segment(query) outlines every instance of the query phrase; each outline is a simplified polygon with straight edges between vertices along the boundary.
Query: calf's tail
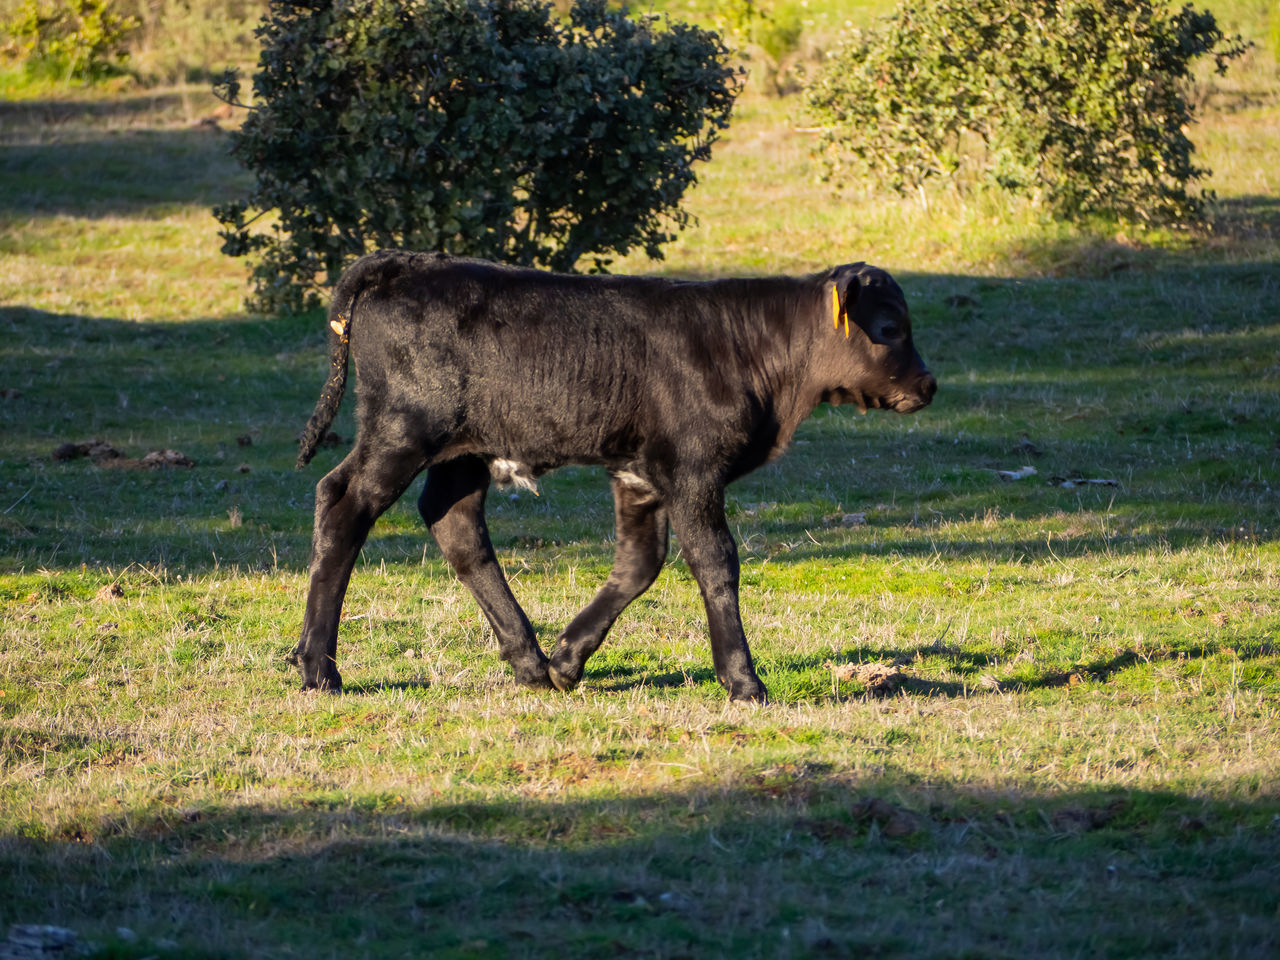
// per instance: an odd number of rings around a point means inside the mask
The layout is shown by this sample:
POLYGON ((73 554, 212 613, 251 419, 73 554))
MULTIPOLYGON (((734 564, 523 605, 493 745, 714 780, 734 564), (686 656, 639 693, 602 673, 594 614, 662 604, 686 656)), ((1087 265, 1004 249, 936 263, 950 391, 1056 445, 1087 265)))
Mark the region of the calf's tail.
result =
POLYGON ((356 298, 369 285, 381 264, 376 254, 361 259, 344 272, 334 292, 328 312, 328 325, 330 329, 330 373, 312 414, 300 437, 296 466, 299 470, 309 464, 337 413, 345 391, 350 347, 350 335, 356 298))

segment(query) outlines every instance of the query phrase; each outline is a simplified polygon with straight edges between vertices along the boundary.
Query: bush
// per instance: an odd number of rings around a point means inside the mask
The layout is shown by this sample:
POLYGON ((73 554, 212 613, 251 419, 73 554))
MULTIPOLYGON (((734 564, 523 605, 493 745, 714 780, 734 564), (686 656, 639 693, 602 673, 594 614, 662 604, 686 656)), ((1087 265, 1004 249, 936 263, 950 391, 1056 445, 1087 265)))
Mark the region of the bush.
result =
MULTIPOLYGON (((717 34, 677 23, 660 30, 654 17, 637 20, 607 9, 604 0, 578 0, 563 23, 542 0, 314 0, 310 6, 274 1, 258 32, 263 46, 254 81, 254 108, 233 143, 233 153, 257 178, 248 198, 215 209, 227 254, 256 254, 254 309, 296 310, 317 302, 317 282, 331 285, 349 260, 378 246, 436 250, 569 271, 589 255, 593 269, 603 270, 611 256, 640 246, 653 258, 689 218, 678 203, 695 178, 690 164, 708 157, 711 142, 728 121, 738 81, 717 34), (250 230, 253 218, 274 210, 277 221, 265 234, 250 230)), ((239 83, 229 74, 219 86, 220 95, 235 101, 239 83)))
POLYGON ((759 3, 755 0, 727 0, 717 7, 713 20, 728 39, 736 55, 751 67, 751 77, 766 94, 786 95, 800 89, 795 77, 797 56, 803 31, 802 3, 784 2, 779 4, 759 3))
POLYGON ((881 32, 860 35, 829 59, 808 92, 809 104, 821 125, 826 177, 865 172, 896 190, 919 189, 933 178, 957 180, 961 173, 1035 199, 1063 217, 1099 212, 1169 223, 1195 222, 1204 216, 1204 197, 1188 191, 1193 182, 1209 173, 1192 162, 1193 146, 1185 133, 1193 115, 1185 94, 1193 59, 1212 54, 1219 74, 1246 46, 1239 37, 1226 39, 1211 13, 1186 6, 1176 12, 1153 0, 1028 0, 1012 6, 1000 0, 926 0, 901 5, 881 32))
POLYGON ((111 0, 61 0, 52 4, 37 0, 23 0, 13 17, 4 26, 12 38, 15 53, 22 61, 28 75, 52 80, 93 82, 123 72, 123 64, 128 56, 126 44, 131 33, 138 25, 138 19, 113 12, 111 0))

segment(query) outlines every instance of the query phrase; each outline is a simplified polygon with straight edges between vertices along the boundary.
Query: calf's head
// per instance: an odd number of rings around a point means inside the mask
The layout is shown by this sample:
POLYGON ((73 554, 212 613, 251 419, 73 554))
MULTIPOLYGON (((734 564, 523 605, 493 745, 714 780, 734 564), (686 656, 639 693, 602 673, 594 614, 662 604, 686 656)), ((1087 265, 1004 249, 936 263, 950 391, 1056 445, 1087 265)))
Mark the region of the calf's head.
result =
POLYGON ((820 400, 831 403, 856 403, 860 409, 881 408, 908 414, 930 404, 938 385, 914 347, 909 313, 903 291, 886 271, 861 263, 837 267, 826 277, 827 318, 818 341, 818 360, 815 365, 822 381, 820 400))

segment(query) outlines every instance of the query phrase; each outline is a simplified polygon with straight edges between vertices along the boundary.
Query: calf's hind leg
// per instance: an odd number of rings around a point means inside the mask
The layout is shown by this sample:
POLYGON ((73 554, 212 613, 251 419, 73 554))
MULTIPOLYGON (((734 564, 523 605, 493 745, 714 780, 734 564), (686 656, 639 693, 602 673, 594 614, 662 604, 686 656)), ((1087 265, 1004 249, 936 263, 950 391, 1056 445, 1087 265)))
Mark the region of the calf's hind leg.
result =
POLYGON ((401 495, 426 463, 421 449, 376 449, 359 441, 346 458, 317 484, 309 589, 300 639, 291 659, 299 667, 304 689, 341 690, 342 680, 336 665, 336 644, 341 608, 355 561, 376 519, 401 495))
POLYGON ((625 608, 654 582, 666 557, 668 542, 668 523, 667 512, 654 490, 615 478, 612 482, 615 505, 617 544, 614 565, 608 578, 592 600, 564 630, 551 656, 548 671, 552 681, 559 690, 571 690, 580 682, 586 661, 603 642, 610 627, 625 608))
POLYGON ((547 658, 536 642, 532 625, 514 597, 494 553, 484 516, 484 503, 490 477, 487 465, 477 457, 465 457, 430 467, 419 503, 421 515, 459 579, 470 590, 488 619, 498 639, 501 658, 511 664, 517 681, 525 686, 548 689, 552 686, 547 671, 547 658))

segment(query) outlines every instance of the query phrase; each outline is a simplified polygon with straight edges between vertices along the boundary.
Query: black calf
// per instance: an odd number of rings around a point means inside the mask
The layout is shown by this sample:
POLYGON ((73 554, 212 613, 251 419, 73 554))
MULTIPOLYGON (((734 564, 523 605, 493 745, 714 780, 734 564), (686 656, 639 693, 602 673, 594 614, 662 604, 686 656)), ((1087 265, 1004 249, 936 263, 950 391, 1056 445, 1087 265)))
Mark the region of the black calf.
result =
POLYGON ((341 605, 356 557, 375 520, 427 468, 419 510, 445 557, 484 610, 519 683, 570 690, 620 612, 653 583, 666 556, 668 525, 674 528, 704 598, 716 673, 732 699, 763 700, 766 692, 754 669, 738 611, 738 555, 722 509, 725 485, 783 452, 801 421, 822 401, 911 412, 929 404, 937 385, 913 347, 908 310, 900 288, 886 272, 858 263, 807 276, 686 283, 653 278, 564 276, 433 254, 384 251, 359 259, 340 279, 330 310, 332 373, 302 438, 299 467, 308 463, 342 401, 349 355, 356 359, 359 427, 354 449, 317 487, 311 580, 301 638, 295 653, 305 688, 340 689, 335 642, 341 605), (612 573, 591 602, 565 629, 548 660, 497 564, 484 519, 484 499, 491 479, 534 488, 538 475, 566 463, 602 464, 612 476, 618 546, 612 573))

